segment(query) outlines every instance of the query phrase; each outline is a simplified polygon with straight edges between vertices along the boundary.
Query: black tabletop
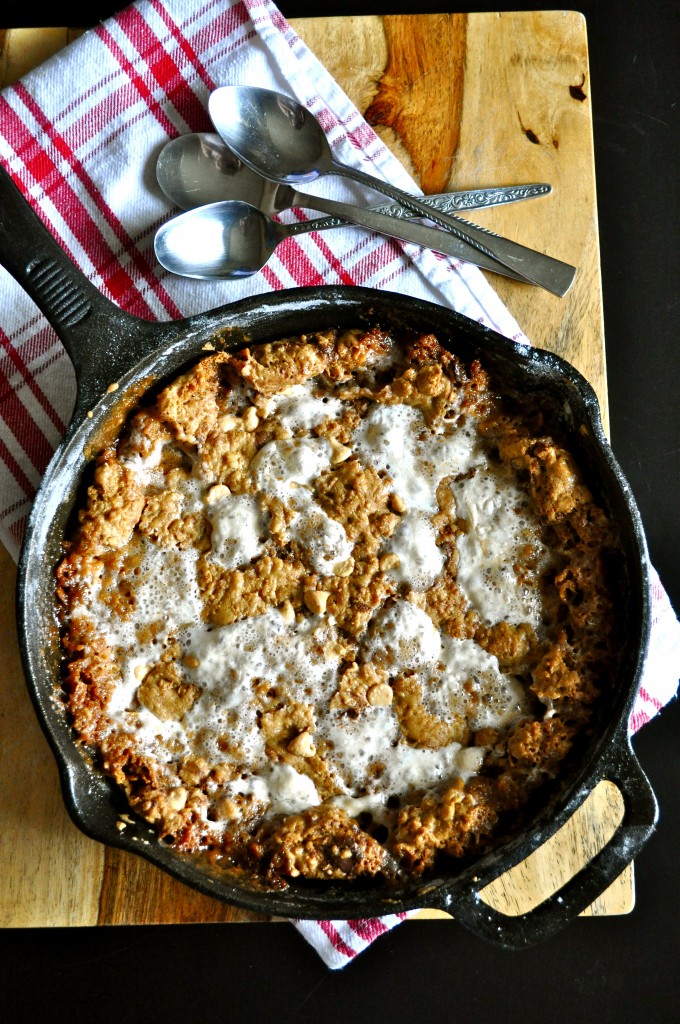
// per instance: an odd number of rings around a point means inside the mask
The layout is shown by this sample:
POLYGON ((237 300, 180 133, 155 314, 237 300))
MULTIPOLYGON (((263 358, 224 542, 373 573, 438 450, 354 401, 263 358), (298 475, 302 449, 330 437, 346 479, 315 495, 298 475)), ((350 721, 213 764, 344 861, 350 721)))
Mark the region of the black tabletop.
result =
MULTIPOLYGON (((558 935, 524 952, 509 952, 483 942, 452 921, 407 922, 382 939, 344 971, 331 973, 288 925, 253 924, 4 931, 0 935, 0 1015, 9 1022, 42 1020, 223 1022, 380 1020, 491 1021, 495 1024, 571 1023, 580 1014, 618 1024, 674 1019, 680 994, 680 901, 674 872, 680 840, 680 805, 676 753, 680 736, 680 708, 676 701, 636 736, 634 747, 655 788, 660 806, 660 825, 636 863, 637 906, 624 917, 577 920, 558 935)), ((680 6, 676 0, 584 0, 577 8, 586 15, 589 44, 612 445, 641 507, 653 561, 676 607, 680 608, 680 414, 680 257, 678 191, 680 119, 680 6)), ((90 26, 125 6, 120 0, 62 0, 56 12, 18 0, 1 0, 0 29, 47 23, 90 26)), ((286 17, 344 14, 432 13, 455 10, 455 5, 427 0, 280 0, 278 7, 286 17)), ((546 8, 546 4, 462 6, 463 11, 546 8)))

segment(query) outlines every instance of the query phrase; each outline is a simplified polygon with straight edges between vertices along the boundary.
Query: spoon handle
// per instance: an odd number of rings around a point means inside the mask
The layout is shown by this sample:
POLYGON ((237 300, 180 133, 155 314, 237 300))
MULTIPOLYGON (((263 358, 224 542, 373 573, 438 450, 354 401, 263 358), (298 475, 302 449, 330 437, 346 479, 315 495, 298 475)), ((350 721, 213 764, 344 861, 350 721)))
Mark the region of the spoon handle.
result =
MULTIPOLYGON (((549 184, 536 183, 524 185, 492 187, 443 193, 418 197, 430 208, 445 213, 459 212, 499 206, 547 195, 553 190, 549 184)), ((338 217, 326 217, 299 223, 292 226, 291 235, 309 231, 319 231, 346 225, 347 221, 338 217)), ((413 211, 406 209, 402 204, 391 203, 369 208, 376 212, 399 219, 408 219, 414 217, 413 211)))
MULTIPOLYGON (((374 210, 356 206, 323 197, 294 192, 293 205, 331 214, 342 223, 356 224, 385 235, 416 244, 474 264, 480 267, 525 283, 532 283, 519 272, 501 263, 486 252, 468 244, 452 233, 424 225, 414 220, 396 218, 374 210)), ((308 229, 309 222, 299 225, 286 225, 286 234, 299 234, 300 230, 308 229)))
MULTIPOLYGON (((411 210, 418 216, 425 217, 483 254, 496 260, 525 279, 561 297, 565 295, 574 280, 575 268, 563 262, 510 240, 494 234, 451 215, 432 210, 417 198, 364 172, 332 160, 329 171, 349 178, 380 192, 411 210)), ((442 251, 446 251, 431 241, 428 247, 442 251)))

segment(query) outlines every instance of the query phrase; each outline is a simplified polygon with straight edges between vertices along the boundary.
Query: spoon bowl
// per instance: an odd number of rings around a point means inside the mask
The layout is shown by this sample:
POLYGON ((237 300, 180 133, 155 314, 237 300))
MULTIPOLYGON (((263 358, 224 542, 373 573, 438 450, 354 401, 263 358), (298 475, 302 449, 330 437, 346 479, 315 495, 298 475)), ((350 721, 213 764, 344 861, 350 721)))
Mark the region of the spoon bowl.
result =
POLYGON ((164 268, 177 275, 206 280, 226 280, 247 277, 261 270, 273 253, 276 247, 289 233, 284 226, 273 221, 260 211, 244 202, 222 201, 187 211, 166 222, 156 233, 154 247, 157 259, 164 268))
POLYGON ((272 180, 292 185, 309 182, 332 170, 334 163, 330 147, 320 124, 306 108, 292 98, 269 90, 252 87, 222 87, 211 92, 208 104, 210 115, 220 135, 248 165, 255 167, 259 172, 272 180))
POLYGON ((216 133, 189 133, 172 140, 163 147, 156 163, 156 176, 161 189, 173 204, 185 210, 226 200, 239 200, 259 209, 270 216, 294 204, 293 190, 272 182, 246 165, 226 146, 216 133))

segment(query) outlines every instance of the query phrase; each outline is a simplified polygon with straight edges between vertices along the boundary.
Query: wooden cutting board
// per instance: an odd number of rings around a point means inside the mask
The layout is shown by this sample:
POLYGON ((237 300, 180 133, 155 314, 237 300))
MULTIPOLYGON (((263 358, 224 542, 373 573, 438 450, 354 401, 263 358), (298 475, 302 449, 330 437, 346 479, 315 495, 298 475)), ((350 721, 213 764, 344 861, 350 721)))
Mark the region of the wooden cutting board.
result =
MULTIPOLYGON (((303 19, 292 24, 427 193, 498 184, 549 182, 554 190, 550 197, 473 214, 478 223, 578 266, 577 278, 568 296, 561 300, 543 291, 490 274, 494 287, 532 342, 565 356, 589 378, 599 396, 606 423, 606 385, 586 23, 578 12, 540 12, 303 19)), ((0 927, 267 920, 195 893, 136 856, 107 848, 83 836, 69 819, 63 805, 54 761, 36 720, 23 681, 14 620, 14 565, 0 548, 0 780, 0 927)), ((562 831, 521 865, 486 888, 485 897, 496 908, 511 915, 529 910, 562 884, 606 843, 622 818, 623 801, 615 785, 604 782, 562 831)), ((0 86, 8 85, 72 40, 80 31, 63 28, 0 31, 0 86)), ((622 914, 633 908, 633 874, 631 865, 586 913, 591 915, 622 914)))

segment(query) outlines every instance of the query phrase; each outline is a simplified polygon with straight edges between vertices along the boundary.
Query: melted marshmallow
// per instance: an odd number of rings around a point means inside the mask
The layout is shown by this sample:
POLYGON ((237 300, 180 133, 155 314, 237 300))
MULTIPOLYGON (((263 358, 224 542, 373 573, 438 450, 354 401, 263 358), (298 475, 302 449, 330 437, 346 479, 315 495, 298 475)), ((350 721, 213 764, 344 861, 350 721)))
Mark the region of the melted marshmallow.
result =
POLYGON ((297 488, 309 488, 320 474, 330 467, 332 451, 330 442, 324 438, 301 438, 267 442, 257 453, 250 463, 250 473, 257 488, 278 498, 287 504, 295 500, 297 488))
POLYGON ((437 510, 436 491, 438 484, 446 477, 466 472, 479 456, 479 445, 471 425, 456 429, 442 428, 435 432, 428 428, 420 410, 406 405, 387 405, 375 403, 353 434, 353 442, 358 456, 376 469, 385 471, 391 479, 394 491, 405 503, 408 508, 432 512, 437 510))
POLYGON ((425 590, 431 587, 441 573, 444 566, 444 555, 436 542, 436 533, 428 516, 424 512, 412 511, 402 517, 397 527, 388 542, 384 545, 383 550, 398 556, 399 564, 389 570, 389 575, 399 584, 406 584, 416 590, 425 590))
POLYGON ((476 730, 488 727, 501 729, 528 712, 528 706, 524 689, 518 680, 501 672, 497 658, 483 650, 474 640, 462 640, 443 636, 441 655, 444 670, 438 681, 431 681, 424 689, 425 702, 431 712, 443 718, 450 718, 452 714, 466 717, 471 727, 476 730))
POLYGON ((321 801, 314 783, 310 778, 298 772, 291 766, 287 764, 276 764, 270 771, 266 781, 269 799, 271 803, 270 812, 276 814, 289 814, 298 813, 312 806, 317 806, 321 801))
POLYGON ((396 672, 422 669, 435 663, 441 654, 441 636, 431 619, 423 610, 406 600, 399 600, 380 610, 373 618, 362 650, 367 661, 374 661, 396 672))
MULTIPOLYGON (((435 750, 415 748, 407 744, 401 735, 397 718, 392 708, 369 708, 354 720, 335 715, 328 716, 318 727, 318 734, 333 745, 327 759, 333 766, 349 800, 360 800, 363 795, 400 793, 437 786, 454 775, 466 777, 478 770, 484 752, 479 748, 462 749, 460 743, 454 742, 435 750), (380 767, 378 772, 371 770, 380 767)), ((342 806, 347 806, 346 802, 337 801, 342 806)))
POLYGON ((255 497, 243 494, 227 494, 212 504, 208 511, 208 517, 212 527, 211 544, 215 559, 226 569, 234 569, 247 563, 260 555, 265 547, 261 538, 266 528, 265 520, 259 503, 255 497))
POLYGON ((504 620, 514 625, 528 621, 537 630, 541 621, 541 596, 538 587, 519 583, 514 567, 516 563, 526 565, 526 549, 534 551, 543 565, 548 557, 540 538, 538 525, 528 507, 526 497, 517 486, 487 470, 478 467, 472 477, 451 484, 456 499, 458 515, 466 520, 469 530, 457 539, 459 558, 457 577, 458 584, 472 605, 486 622, 493 623, 504 620))
POLYGON ((314 481, 331 466, 332 445, 324 438, 274 440, 263 447, 251 462, 251 473, 258 488, 277 497, 296 513, 288 528, 290 537, 295 540, 306 550, 315 571, 322 575, 331 575, 335 565, 348 559, 354 549, 343 526, 327 514, 315 500, 312 492, 314 481))
POLYGON ((341 413, 343 404, 340 400, 327 397, 317 397, 313 395, 309 384, 292 385, 282 392, 269 398, 266 405, 266 416, 277 416, 283 427, 292 431, 309 430, 330 418, 337 418, 341 413))

